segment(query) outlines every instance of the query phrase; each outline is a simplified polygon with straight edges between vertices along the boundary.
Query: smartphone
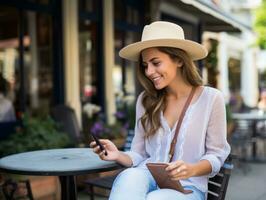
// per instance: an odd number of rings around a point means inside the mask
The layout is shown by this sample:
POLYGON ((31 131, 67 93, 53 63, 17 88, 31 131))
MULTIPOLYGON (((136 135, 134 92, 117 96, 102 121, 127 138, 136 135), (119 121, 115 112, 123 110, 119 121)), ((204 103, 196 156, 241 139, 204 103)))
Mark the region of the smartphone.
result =
POLYGON ((100 142, 98 138, 93 134, 91 134, 93 138, 96 143, 100 148, 100 150, 105 152, 105 156, 109 155, 107 153, 107 152, 103 146, 100 142))

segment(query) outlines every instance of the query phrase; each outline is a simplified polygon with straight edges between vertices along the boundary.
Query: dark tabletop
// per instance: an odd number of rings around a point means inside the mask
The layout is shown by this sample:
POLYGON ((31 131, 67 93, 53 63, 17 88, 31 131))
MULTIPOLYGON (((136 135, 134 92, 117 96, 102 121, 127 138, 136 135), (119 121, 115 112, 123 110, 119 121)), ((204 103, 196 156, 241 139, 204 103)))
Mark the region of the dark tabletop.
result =
POLYGON ((66 149, 59 149, 43 150, 21 153, 8 156, 0 159, 0 170, 11 173, 27 175, 45 175, 47 176, 52 175, 61 176, 74 175, 78 175, 90 173, 113 170, 114 169, 120 168, 120 166, 114 162, 108 161, 103 161, 89 148, 70 148, 66 149))

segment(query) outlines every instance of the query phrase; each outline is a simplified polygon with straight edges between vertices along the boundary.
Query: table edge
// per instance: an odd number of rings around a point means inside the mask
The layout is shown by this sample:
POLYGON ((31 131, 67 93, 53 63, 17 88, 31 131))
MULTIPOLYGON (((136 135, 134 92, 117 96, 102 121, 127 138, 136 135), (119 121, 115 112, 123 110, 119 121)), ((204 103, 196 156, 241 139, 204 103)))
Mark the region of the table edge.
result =
POLYGON ((73 171, 61 172, 63 171, 42 171, 44 172, 33 171, 21 170, 13 169, 1 168, 0 166, 0 171, 12 174, 27 175, 46 176, 73 176, 77 175, 88 174, 104 172, 110 171, 123 168, 123 166, 118 164, 113 164, 113 166, 107 167, 102 167, 102 168, 85 170, 73 171))

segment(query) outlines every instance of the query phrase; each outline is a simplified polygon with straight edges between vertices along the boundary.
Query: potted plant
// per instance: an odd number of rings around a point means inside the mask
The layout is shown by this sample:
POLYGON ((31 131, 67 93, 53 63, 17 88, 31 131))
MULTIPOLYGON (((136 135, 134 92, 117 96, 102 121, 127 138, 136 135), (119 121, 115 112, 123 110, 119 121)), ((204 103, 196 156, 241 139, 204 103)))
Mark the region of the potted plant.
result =
MULTIPOLYGON (((0 142, 0 157, 5 156, 12 154, 36 150, 56 148, 62 148, 67 147, 71 144, 67 134, 59 131, 58 125, 51 117, 47 115, 45 116, 31 117, 26 113, 22 118, 22 125, 16 128, 16 132, 12 134, 6 139, 0 142)), ((34 198, 35 199, 52 196, 58 199, 59 193, 59 185, 57 177, 51 176, 27 176, 6 174, 2 174, 5 180, 12 179, 18 186, 18 188, 15 195, 18 196, 22 195, 24 186, 20 184, 22 180, 30 180, 31 188, 34 198)))
POLYGON ((0 142, 0 157, 12 154, 17 153, 36 150, 56 148, 62 148, 66 147, 70 145, 70 140, 67 135, 67 134, 60 132, 58 128, 58 124, 49 116, 30 117, 27 113, 22 118, 22 125, 16 128, 16 132, 12 134, 6 139, 0 142))

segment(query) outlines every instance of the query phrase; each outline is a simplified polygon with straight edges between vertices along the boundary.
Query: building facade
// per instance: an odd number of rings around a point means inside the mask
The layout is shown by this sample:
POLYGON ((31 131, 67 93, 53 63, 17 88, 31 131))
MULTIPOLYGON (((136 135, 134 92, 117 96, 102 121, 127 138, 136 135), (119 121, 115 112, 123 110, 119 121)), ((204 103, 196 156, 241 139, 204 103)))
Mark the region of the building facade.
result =
MULTIPOLYGON (((42 0, 0 0, 0 71, 5 80, 9 83, 8 91, 6 95, 12 102, 19 118, 20 114, 25 112, 34 113, 49 113, 51 108, 58 104, 68 104, 75 110, 81 124, 82 114, 84 106, 88 104, 98 104, 107 117, 107 121, 111 123, 114 121, 113 116, 118 107, 126 101, 134 102, 135 98, 141 90, 135 75, 135 63, 129 62, 119 58, 118 51, 124 46, 140 39, 143 26, 155 20, 165 20, 174 22, 182 26, 188 39, 203 42, 203 32, 221 32, 240 33, 251 28, 218 9, 213 1, 177 0, 142 0, 42 0)), ((205 62, 201 61, 196 64, 204 74, 205 62)))

